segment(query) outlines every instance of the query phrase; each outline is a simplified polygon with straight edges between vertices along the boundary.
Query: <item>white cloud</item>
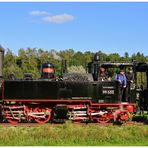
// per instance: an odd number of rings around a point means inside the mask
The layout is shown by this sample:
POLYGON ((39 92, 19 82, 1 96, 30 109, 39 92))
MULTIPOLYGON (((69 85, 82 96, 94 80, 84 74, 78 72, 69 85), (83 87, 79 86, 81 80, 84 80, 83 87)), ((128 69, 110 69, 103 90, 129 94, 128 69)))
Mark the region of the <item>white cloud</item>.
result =
POLYGON ((43 11, 35 10, 28 13, 33 16, 39 16, 46 15, 40 19, 43 20, 41 21, 48 23, 53 23, 60 24, 70 21, 71 21, 75 18, 73 16, 66 13, 57 15, 53 15, 46 11, 43 11))
POLYGON ((46 15, 50 14, 46 11, 42 11, 37 10, 33 11, 32 11, 28 14, 33 15, 46 15))
POLYGON ((59 24, 64 23, 68 21, 71 21, 75 18, 73 16, 65 13, 63 14, 57 15, 47 16, 42 18, 42 21, 49 23, 55 23, 59 24))

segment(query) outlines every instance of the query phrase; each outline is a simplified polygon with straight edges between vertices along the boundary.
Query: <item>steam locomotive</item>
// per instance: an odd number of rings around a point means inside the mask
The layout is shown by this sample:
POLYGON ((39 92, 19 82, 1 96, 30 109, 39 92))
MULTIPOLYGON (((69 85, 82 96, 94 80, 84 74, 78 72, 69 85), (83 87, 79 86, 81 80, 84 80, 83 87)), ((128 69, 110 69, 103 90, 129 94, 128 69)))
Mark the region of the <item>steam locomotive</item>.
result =
POLYGON ((33 79, 31 74, 26 74, 24 78, 20 79, 10 77, 10 79, 3 79, 3 66, 4 50, 1 46, 0 51, 0 112, 1 122, 8 122, 14 124, 22 122, 32 122, 43 123, 61 121, 71 120, 73 122, 96 122, 100 123, 115 122, 123 122, 128 121, 130 117, 129 114, 136 112, 137 107, 141 107, 146 110, 148 109, 148 92, 147 90, 148 82, 145 90, 141 89, 137 89, 136 80, 137 80, 136 75, 137 72, 145 72, 148 79, 148 63, 125 62, 118 62, 114 63, 110 62, 99 62, 99 55, 96 53, 92 61, 93 62, 88 63, 88 72, 85 74, 71 74, 67 73, 67 66, 65 61, 62 61, 62 78, 55 78, 55 68, 53 64, 48 62, 41 64, 41 77, 38 79, 33 79), (126 103, 124 95, 121 101, 119 98, 120 94, 119 87, 119 83, 114 80, 105 80, 103 81, 99 79, 99 71, 100 67, 115 69, 117 69, 122 66, 123 68, 132 67, 134 71, 135 77, 134 83, 130 86, 129 91, 129 99, 126 103))

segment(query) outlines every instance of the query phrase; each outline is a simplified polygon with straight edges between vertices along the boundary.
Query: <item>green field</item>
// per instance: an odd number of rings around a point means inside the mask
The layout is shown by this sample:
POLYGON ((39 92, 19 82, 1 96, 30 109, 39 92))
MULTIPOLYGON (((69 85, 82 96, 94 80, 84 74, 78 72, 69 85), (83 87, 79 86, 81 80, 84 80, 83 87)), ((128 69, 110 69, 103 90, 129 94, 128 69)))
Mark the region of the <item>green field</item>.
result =
POLYGON ((3 146, 75 146, 73 145, 80 146, 102 146, 100 145, 110 146, 110 145, 114 146, 118 145, 123 146, 133 145, 134 146, 148 146, 148 125, 144 125, 138 126, 134 125, 122 126, 111 126, 89 125, 80 125, 69 123, 65 123, 67 124, 56 125, 52 126, 54 125, 49 124, 33 127, 27 127, 23 126, 13 127, 14 126, 4 127, 0 126, 0 145, 3 146))

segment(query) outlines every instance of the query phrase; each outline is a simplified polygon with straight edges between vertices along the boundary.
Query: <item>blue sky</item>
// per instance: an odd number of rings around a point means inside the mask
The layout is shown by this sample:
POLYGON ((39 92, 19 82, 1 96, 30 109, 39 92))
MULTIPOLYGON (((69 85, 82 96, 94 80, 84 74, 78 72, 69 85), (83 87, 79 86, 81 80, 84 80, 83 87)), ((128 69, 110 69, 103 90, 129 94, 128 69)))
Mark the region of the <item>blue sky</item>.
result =
POLYGON ((139 52, 144 53, 144 55, 148 55, 148 2, 143 3, 137 2, 138 3, 123 2, 125 3, 119 2, 93 2, 95 3, 87 2, 54 2, 27 2, 22 3, 20 2, 5 2, 0 2, 0 44, 5 47, 10 49, 16 54, 19 48, 25 48, 29 47, 34 48, 42 48, 46 50, 54 49, 61 50, 73 48, 77 51, 82 51, 82 52, 90 50, 94 52, 101 50, 102 52, 109 53, 118 53, 122 55, 127 51, 130 55, 139 52))

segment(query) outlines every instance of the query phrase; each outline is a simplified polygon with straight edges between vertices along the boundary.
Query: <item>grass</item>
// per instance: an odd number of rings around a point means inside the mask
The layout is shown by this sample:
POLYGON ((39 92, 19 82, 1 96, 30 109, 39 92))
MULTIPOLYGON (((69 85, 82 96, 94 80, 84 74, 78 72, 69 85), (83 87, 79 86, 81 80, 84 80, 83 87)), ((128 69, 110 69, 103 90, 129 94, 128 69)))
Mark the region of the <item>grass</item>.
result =
POLYGON ((33 127, 26 127, 22 126, 14 127, 13 126, 9 127, 0 127, 0 145, 3 146, 104 146, 102 145, 109 146, 117 146, 115 145, 126 146, 130 145, 135 146, 148 146, 148 127, 147 125, 139 126, 109 126, 91 125, 85 126, 69 123, 65 123, 67 124, 55 125, 53 126, 49 124, 33 127))

